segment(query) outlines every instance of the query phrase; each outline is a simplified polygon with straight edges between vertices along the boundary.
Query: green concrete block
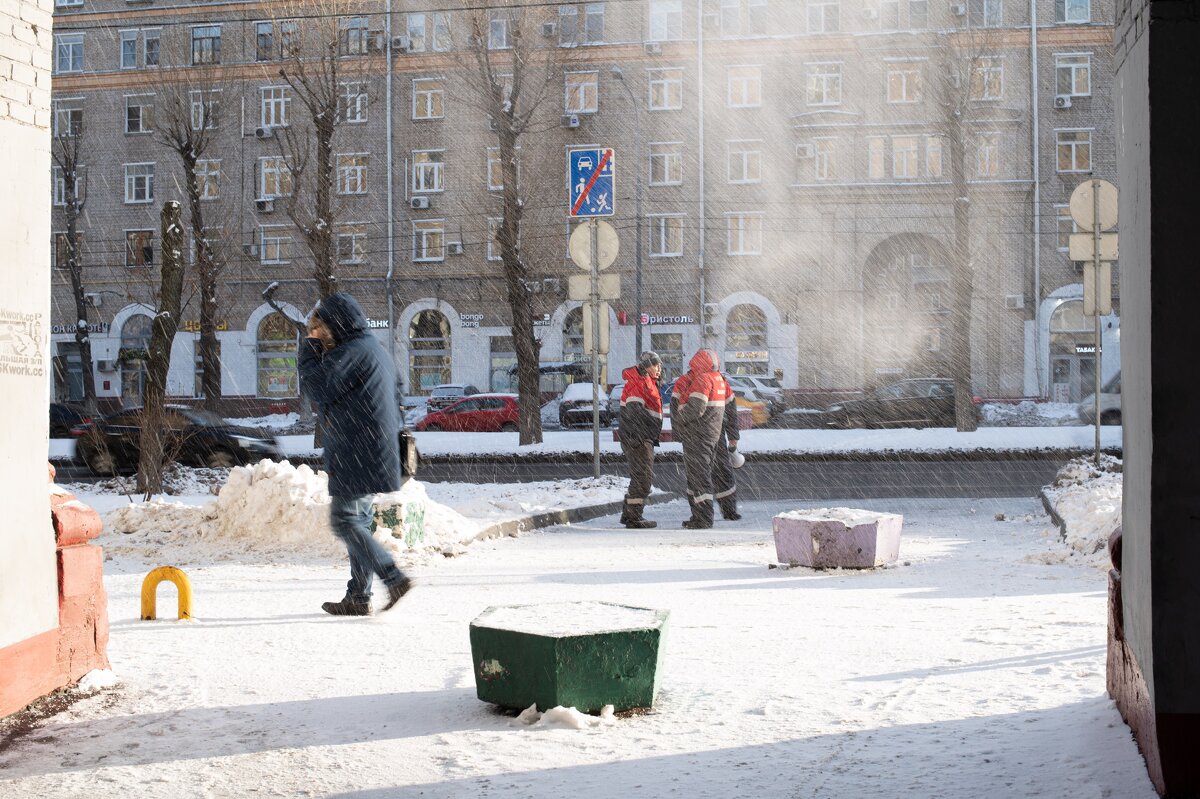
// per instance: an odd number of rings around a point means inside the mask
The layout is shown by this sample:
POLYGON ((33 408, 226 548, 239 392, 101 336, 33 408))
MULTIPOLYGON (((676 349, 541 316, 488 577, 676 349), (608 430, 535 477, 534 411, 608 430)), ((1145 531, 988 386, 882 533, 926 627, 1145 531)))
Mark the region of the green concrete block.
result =
POLYGON ((601 602, 576 602, 490 607, 470 624, 470 638, 478 698, 508 708, 523 709, 535 703, 541 712, 560 705, 594 713, 610 703, 617 711, 652 707, 657 692, 663 640, 669 611, 633 607, 601 602))

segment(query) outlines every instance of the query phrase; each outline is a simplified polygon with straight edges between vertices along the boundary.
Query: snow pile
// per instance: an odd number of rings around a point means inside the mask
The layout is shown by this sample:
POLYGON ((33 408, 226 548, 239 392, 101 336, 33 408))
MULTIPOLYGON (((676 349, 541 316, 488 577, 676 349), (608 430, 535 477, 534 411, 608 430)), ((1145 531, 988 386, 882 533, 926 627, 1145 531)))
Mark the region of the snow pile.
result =
POLYGON ((828 521, 837 521, 850 528, 879 521, 883 518, 894 516, 897 514, 882 513, 866 510, 844 507, 835 507, 831 508, 822 508, 794 510, 779 514, 776 518, 795 520, 828 521))
POLYGON ((280 413, 259 417, 249 417, 230 420, 235 424, 239 426, 261 428, 268 430, 290 429, 296 426, 300 420, 300 414, 293 412, 288 413, 280 413))
MULTIPOLYGON (((165 468, 162 479, 162 491, 164 495, 176 496, 200 494, 215 494, 228 479, 230 472, 229 468, 190 467, 172 463, 165 468)), ((82 494, 118 494, 139 497, 136 475, 112 477, 91 483, 70 483, 63 485, 66 490, 77 495, 82 494)))
POLYGON ((1035 427, 1044 426, 1078 425, 1080 421, 1075 403, 1038 402, 1026 400, 1018 403, 988 403, 980 406, 981 424, 989 426, 1031 426, 1035 427))
POLYGON ((1037 560, 1044 562, 1061 562, 1068 559, 1079 559, 1106 570, 1111 565, 1107 550, 1107 542, 1113 531, 1122 524, 1122 460, 1102 454, 1098 467, 1091 456, 1072 459, 1059 471, 1053 483, 1043 489, 1043 494, 1063 523, 1060 540, 1068 549, 1032 556, 1037 560))
POLYGON ((489 491, 485 492, 475 483, 440 483, 427 486, 437 500, 453 507, 465 516, 496 521, 569 508, 619 502, 624 497, 628 482, 627 478, 614 475, 603 475, 599 478, 546 481, 488 486, 489 491))
POLYGON ((516 719, 518 723, 531 727, 548 728, 584 729, 610 725, 616 722, 613 705, 605 705, 598 716, 592 716, 582 713, 573 707, 556 706, 543 713, 539 712, 535 704, 523 710, 516 719))
POLYGON ((120 684, 122 680, 110 669, 97 669, 88 672, 81 678, 75 687, 76 691, 89 694, 112 688, 120 684))

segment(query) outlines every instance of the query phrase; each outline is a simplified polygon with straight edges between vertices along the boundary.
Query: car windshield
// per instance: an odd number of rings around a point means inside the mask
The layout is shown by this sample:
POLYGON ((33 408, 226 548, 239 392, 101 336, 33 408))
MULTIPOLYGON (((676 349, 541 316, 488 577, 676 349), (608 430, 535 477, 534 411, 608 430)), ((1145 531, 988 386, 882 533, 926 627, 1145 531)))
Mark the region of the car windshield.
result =
POLYGON ((779 380, 775 378, 757 378, 757 381, 766 387, 776 389, 781 388, 779 380))
POLYGON ((566 388, 561 398, 565 399, 577 400, 584 399, 590 400, 593 395, 593 384, 589 383, 574 383, 566 387, 566 388))

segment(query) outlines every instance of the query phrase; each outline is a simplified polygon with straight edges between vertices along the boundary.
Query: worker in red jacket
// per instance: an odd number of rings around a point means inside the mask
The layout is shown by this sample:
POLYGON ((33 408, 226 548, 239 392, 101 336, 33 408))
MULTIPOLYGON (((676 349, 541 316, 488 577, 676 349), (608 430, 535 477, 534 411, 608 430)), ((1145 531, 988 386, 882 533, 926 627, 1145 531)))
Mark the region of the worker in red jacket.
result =
POLYGON ((689 362, 689 371, 676 382, 671 399, 673 436, 676 432, 683 446, 688 498, 691 509, 691 517, 683 522, 683 527, 691 529, 704 529, 713 527, 713 460, 723 426, 726 407, 726 384, 718 372, 718 357, 711 349, 700 349, 689 362))
POLYGON ((658 523, 643 518, 645 502, 651 490, 654 454, 653 448, 659 442, 662 426, 662 402, 657 383, 662 371, 661 357, 652 350, 641 354, 638 364, 623 371, 624 386, 622 391, 619 430, 621 446, 629 467, 630 481, 624 501, 620 521, 626 528, 643 529, 656 527, 658 523))
POLYGON ((722 518, 733 521, 739 520, 742 516, 737 512, 736 486, 731 458, 732 453, 736 450, 740 437, 737 414, 736 395, 726 376, 722 373, 718 373, 718 377, 725 384, 726 402, 722 417, 722 428, 714 452, 712 474, 715 501, 720 507, 722 518))

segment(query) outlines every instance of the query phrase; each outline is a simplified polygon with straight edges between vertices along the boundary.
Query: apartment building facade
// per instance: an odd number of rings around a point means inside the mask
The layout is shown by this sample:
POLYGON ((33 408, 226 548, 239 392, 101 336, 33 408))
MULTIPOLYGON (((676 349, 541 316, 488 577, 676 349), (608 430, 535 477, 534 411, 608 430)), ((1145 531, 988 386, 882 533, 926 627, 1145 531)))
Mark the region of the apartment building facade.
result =
MULTIPOLYGON (((567 152, 576 146, 613 148, 617 165, 613 223, 620 235, 621 298, 610 303, 611 361, 617 369, 645 347, 660 351, 675 374, 698 346, 713 346, 733 371, 781 376, 785 386, 815 392, 862 387, 946 369, 957 158, 966 183, 973 276, 971 350, 976 394, 1074 399, 1089 390, 1091 319, 1083 317, 1080 274, 1066 257, 1067 199, 1081 180, 1115 174, 1111 57, 1112 9, 1089 0, 973 0, 960 4, 929 0, 645 0, 494 9, 486 21, 486 46, 503 56, 516 35, 535 42, 542 101, 520 146, 521 243, 544 361, 584 359, 580 305, 566 296, 570 275, 567 152)), ((307 109, 281 72, 312 26, 335 26, 340 104, 332 155, 338 284, 360 298, 412 394, 452 380, 507 391, 514 354, 495 233, 503 188, 495 133, 479 95, 467 13, 435 0, 394 3, 390 20, 380 3, 184 3, 60 0, 55 16, 55 132, 79 135, 83 198, 77 222, 99 394, 113 403, 138 401, 158 263, 158 212, 163 201, 184 198, 189 177, 160 134, 165 111, 183 106, 211 139, 195 170, 205 210, 206 240, 223 263, 218 296, 223 395, 249 408, 290 407, 296 399, 295 331, 262 300, 269 282, 300 316, 318 299, 312 261, 288 203, 307 200, 295 176, 307 109)), ((56 394, 71 399, 81 388, 70 288, 60 267, 54 277, 56 394)), ((178 397, 197 397, 197 298, 191 297, 173 353, 169 392, 178 397)), ((55 253, 61 267, 66 227, 61 174, 55 173, 55 253)), ((1117 352, 1119 317, 1104 319, 1106 357, 1117 352)))

